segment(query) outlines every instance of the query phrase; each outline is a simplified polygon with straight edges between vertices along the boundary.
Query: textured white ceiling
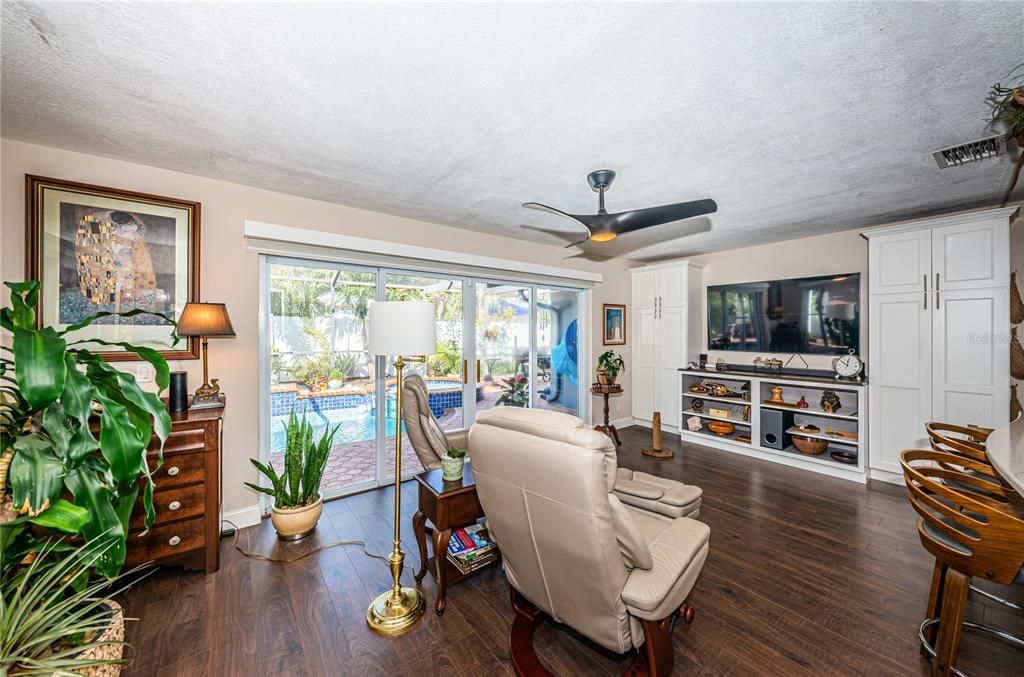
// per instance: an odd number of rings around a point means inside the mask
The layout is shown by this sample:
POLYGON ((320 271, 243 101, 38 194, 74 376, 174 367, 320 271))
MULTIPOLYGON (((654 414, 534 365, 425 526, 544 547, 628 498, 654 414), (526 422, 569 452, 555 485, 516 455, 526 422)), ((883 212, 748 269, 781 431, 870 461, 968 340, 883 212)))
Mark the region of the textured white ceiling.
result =
POLYGON ((720 207, 707 232, 672 240, 678 224, 660 227, 661 242, 636 234, 643 247, 630 253, 629 235, 613 251, 636 258, 660 258, 782 240, 998 201, 1008 176, 1009 158, 940 172, 930 156, 931 150, 983 136, 986 88, 1024 59, 1024 3, 484 5, 2 3, 2 134, 9 138, 74 149, 445 224, 554 243, 557 239, 516 227, 523 223, 572 229, 572 223, 518 206, 532 199, 576 213, 596 212, 596 197, 584 182, 587 171, 608 166, 620 174, 607 200, 610 212, 712 196, 720 207))

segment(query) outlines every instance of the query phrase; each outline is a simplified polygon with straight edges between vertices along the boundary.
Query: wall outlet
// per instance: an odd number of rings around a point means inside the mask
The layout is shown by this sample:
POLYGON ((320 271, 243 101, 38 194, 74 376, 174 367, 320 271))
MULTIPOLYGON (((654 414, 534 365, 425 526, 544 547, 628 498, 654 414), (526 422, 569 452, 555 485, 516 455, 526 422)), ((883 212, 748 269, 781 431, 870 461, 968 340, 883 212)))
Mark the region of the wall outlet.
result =
POLYGON ((144 362, 136 366, 135 371, 135 375, 137 382, 142 383, 153 382, 155 375, 153 367, 148 362, 144 362))

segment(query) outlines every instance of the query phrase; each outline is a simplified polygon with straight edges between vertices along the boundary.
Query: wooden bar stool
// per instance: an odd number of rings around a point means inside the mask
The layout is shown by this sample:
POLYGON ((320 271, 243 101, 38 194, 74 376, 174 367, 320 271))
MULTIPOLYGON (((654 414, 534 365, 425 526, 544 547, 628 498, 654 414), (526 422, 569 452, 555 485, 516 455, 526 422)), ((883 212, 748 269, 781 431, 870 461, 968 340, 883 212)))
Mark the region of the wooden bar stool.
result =
POLYGON ((976 577, 1006 585, 1013 583, 1024 565, 1024 519, 1006 511, 1006 503, 990 494, 992 483, 975 475, 984 470, 984 463, 943 451, 933 450, 903 450, 900 457, 910 502, 920 517, 917 526, 922 544, 936 559, 926 617, 919 629, 923 655, 932 656, 932 674, 937 676, 964 675, 956 666, 962 628, 982 631, 1024 648, 1024 639, 999 629, 963 620, 971 578, 976 577))
MULTIPOLYGON (((983 488, 1003 503, 1007 504, 1006 508, 1024 518, 1024 500, 993 467, 988 458, 985 441, 991 433, 991 429, 971 426, 967 427, 938 422, 927 422, 925 426, 932 449, 968 459, 979 463, 970 469, 953 466, 949 468, 986 481, 993 486, 985 485, 983 488)), ((948 479, 948 483, 955 488, 971 492, 970 485, 957 486, 955 479, 948 479)))

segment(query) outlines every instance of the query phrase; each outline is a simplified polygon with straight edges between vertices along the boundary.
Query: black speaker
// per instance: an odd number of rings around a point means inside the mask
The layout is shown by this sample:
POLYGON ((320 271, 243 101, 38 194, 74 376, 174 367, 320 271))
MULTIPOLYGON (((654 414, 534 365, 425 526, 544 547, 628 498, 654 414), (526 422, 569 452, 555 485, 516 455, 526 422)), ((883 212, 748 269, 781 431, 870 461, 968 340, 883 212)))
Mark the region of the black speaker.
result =
POLYGON ((794 416, 792 412, 761 408, 761 445, 769 448, 783 450, 791 444, 791 436, 784 431, 793 426, 794 416))
POLYGON ((178 413, 187 411, 189 407, 188 396, 187 371, 176 371, 170 373, 170 384, 168 400, 168 408, 171 413, 178 413))

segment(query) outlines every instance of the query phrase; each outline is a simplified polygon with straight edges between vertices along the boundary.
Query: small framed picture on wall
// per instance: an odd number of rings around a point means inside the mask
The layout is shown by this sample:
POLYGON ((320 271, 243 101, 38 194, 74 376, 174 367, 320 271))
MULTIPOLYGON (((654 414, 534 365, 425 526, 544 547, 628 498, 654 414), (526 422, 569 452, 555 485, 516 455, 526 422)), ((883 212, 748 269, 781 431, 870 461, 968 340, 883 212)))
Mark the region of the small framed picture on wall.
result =
POLYGON ((602 341, 603 345, 626 345, 626 306, 617 304, 603 304, 603 334, 602 341))
POLYGON ((40 281, 40 323, 61 330, 99 312, 123 312, 139 309, 150 312, 129 317, 110 316, 101 319, 81 333, 95 340, 85 346, 112 362, 139 358, 115 344, 123 341, 156 349, 167 359, 193 359, 198 357, 198 340, 194 338, 174 342, 173 326, 156 314, 177 319, 187 302, 199 300, 199 249, 200 203, 49 178, 26 175, 27 208, 26 279, 40 281))

